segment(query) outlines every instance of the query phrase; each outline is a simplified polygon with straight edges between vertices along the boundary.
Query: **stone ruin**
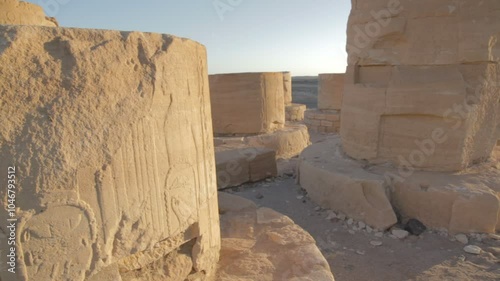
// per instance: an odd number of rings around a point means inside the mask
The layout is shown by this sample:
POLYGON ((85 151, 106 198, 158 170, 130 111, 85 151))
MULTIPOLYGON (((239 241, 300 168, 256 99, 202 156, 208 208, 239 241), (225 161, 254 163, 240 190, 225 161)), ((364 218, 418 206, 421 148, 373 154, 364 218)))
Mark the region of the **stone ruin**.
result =
MULTIPOLYGON (((222 205, 218 207, 212 121, 205 46, 193 41, 162 34, 67 28, 57 28, 40 20, 40 14, 29 15, 40 8, 13 1, 1 1, 0 8, 25 7, 16 12, 28 16, 17 18, 9 17, 0 24, 0 119, 0 169, 13 172, 15 180, 7 173, 0 173, 0 181, 13 185, 16 200, 6 200, 12 196, 7 188, 0 190, 2 212, 0 217, 4 222, 15 217, 15 228, 0 225, 0 250, 3 254, 12 251, 15 274, 5 270, 0 271, 0 280, 65 280, 69 281, 198 280, 268 280, 280 275, 283 280, 334 280, 330 268, 311 236, 285 216, 237 197, 220 194, 222 205), (259 267, 264 261, 270 266, 255 271, 246 269, 259 267), (224 223, 222 238, 219 220, 220 214, 224 223), (9 236, 15 243, 15 250, 7 241, 9 236), (242 251, 242 246, 249 255, 233 255, 242 251)), ((277 152, 261 149, 251 164, 251 177, 258 177, 262 167, 266 168, 268 154, 274 159, 277 152)), ((269 93, 275 95, 282 112, 277 112, 278 121, 284 118, 283 98, 280 93, 269 93)), ((269 126, 284 127, 279 124, 273 121, 269 126)))
POLYGON ((344 89, 344 74, 319 74, 318 77, 318 104, 317 102, 318 109, 310 109, 305 112, 305 122, 310 130, 313 132, 326 133, 338 133, 340 130, 340 113, 344 89))
POLYGON ((334 137, 327 142, 307 148, 301 156, 300 183, 317 202, 380 229, 386 229, 398 222, 403 223, 410 218, 417 219, 432 228, 445 228, 452 232, 476 232, 493 233, 500 230, 500 170, 492 152, 499 138, 500 108, 500 73, 499 69, 500 47, 498 27, 500 23, 500 1, 483 1, 481 5, 471 0, 452 3, 441 1, 383 1, 359 0, 354 2, 349 20, 347 41, 348 61, 341 115, 341 139, 334 137))
POLYGON ((304 120, 304 114, 306 110, 306 105, 293 103, 292 100, 292 77, 290 72, 283 72, 284 91, 285 113, 286 121, 295 122, 299 122, 304 120))
POLYGON ((46 16, 41 6, 26 2, 20 2, 17 0, 0 0, 0 5, 2 8, 0 11, 0 25, 8 24, 23 25, 38 25, 55 27, 59 25, 58 24, 55 18, 46 16))
POLYGON ((309 145, 309 135, 306 126, 291 122, 287 123, 285 116, 285 101, 291 101, 291 87, 289 74, 280 72, 266 72, 262 73, 238 73, 210 75, 209 77, 216 149, 216 157, 219 189, 240 185, 245 182, 255 182, 277 174, 276 159, 290 158, 299 154, 303 149, 309 145))
MULTIPOLYGON (((0 169, 7 171, 9 165, 14 165, 16 174, 17 242, 17 280, 154 280, 175 278, 204 280, 214 275, 220 247, 220 238, 210 105, 205 47, 195 42, 167 35, 145 33, 13 25, 0 25, 0 97, 2 105, 0 131, 0 169)), ((2 270, 1 280, 12 280, 12 273, 2 270)), ((0 173, 0 181, 7 183, 7 173, 0 173)), ((7 231, 2 224, 0 233, 5 237, 7 231)), ((7 189, 1 189, 0 194, 5 199, 7 189)), ((7 243, 2 243, 2 253, 8 249, 7 243)), ((2 211, 2 220, 7 221, 6 213, 2 211)))

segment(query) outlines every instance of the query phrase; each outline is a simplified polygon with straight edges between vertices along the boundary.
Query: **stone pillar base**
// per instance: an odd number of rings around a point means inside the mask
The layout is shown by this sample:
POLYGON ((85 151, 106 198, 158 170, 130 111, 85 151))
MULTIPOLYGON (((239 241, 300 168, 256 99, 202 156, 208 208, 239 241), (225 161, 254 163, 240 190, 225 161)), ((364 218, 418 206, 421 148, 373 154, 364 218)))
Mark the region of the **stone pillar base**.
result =
POLYGON ((351 218, 362 221, 377 229, 387 229, 397 222, 397 213, 403 221, 416 218, 430 228, 445 228, 452 233, 494 233, 500 230, 500 171, 497 160, 493 159, 489 162, 472 167, 468 170, 460 173, 415 171, 411 169, 402 170, 388 165, 373 165, 347 157, 342 151, 340 137, 334 136, 321 143, 315 144, 304 150, 300 157, 299 166, 299 184, 307 190, 310 197, 323 207, 344 213, 351 218))

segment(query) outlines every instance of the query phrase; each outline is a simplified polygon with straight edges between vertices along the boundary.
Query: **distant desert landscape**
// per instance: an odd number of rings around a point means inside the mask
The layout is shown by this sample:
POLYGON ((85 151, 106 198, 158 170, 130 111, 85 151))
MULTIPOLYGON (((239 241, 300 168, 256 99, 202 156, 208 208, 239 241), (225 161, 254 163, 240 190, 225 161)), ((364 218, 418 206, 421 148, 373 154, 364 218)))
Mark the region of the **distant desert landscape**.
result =
POLYGON ((294 76, 292 79, 292 86, 293 102, 299 104, 304 104, 308 108, 312 109, 317 108, 318 92, 318 76, 294 76))

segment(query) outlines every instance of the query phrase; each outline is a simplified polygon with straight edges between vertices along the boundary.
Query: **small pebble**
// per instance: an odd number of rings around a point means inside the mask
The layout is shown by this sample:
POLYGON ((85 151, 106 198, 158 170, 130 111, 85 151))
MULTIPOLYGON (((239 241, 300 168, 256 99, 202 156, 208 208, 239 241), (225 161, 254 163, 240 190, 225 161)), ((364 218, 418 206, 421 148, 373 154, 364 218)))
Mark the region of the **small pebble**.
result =
POLYGON ((355 233, 355 231, 351 230, 347 231, 352 235, 356 234, 355 233))
POLYGON ((456 234, 454 238, 459 242, 465 245, 467 245, 469 241, 466 235, 462 234, 456 234))
POLYGON ((379 232, 375 233, 375 236, 381 238, 383 237, 383 232, 379 232))
POLYGON ((365 255, 365 251, 357 250, 356 253, 360 255, 365 255))
POLYGON ((366 226, 367 225, 363 222, 359 222, 358 225, 359 229, 364 229, 366 226))
POLYGON ((383 243, 384 242, 378 241, 372 241, 369 243, 373 246, 381 246, 383 243))
POLYGON ((264 197, 261 193, 257 193, 255 197, 258 199, 263 199, 264 197))
POLYGON ((348 225, 352 225, 354 221, 353 220, 351 217, 350 219, 348 219, 347 223, 348 225))
POLYGON ((467 245, 469 246, 465 246, 463 250, 468 253, 471 254, 477 255, 481 254, 482 250, 480 247, 473 245, 467 245))
POLYGON ((408 231, 399 229, 393 229, 391 232, 393 236, 397 237, 399 239, 406 239, 404 238, 408 237, 409 233, 408 231))

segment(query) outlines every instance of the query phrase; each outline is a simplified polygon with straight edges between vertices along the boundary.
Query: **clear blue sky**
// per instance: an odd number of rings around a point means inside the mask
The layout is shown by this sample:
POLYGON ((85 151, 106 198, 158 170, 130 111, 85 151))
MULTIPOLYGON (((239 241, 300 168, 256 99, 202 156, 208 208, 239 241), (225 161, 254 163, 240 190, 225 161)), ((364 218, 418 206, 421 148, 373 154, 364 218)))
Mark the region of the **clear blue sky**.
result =
POLYGON ((44 7, 48 15, 56 17, 62 27, 71 27, 128 30, 165 33, 188 38, 198 41, 207 47, 209 68, 210 73, 270 71, 292 71, 293 75, 315 75, 319 73, 344 72, 346 63, 345 43, 347 20, 352 0, 146 0, 142 1, 120 0, 28 0, 44 7), (61 2, 56 7, 43 4, 61 2), (219 13, 215 4, 219 5, 219 13))

